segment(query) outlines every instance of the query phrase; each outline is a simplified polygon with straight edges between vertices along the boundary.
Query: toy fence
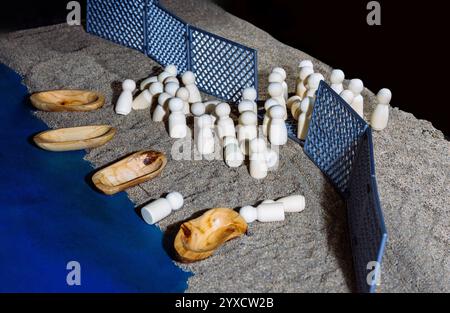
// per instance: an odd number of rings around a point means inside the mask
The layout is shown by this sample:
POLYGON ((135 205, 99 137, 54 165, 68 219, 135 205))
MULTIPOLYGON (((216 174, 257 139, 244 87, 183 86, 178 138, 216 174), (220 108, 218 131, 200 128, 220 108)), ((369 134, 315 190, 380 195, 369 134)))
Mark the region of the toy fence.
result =
MULTIPOLYGON (((202 91, 228 102, 235 102, 239 100, 243 89, 251 86, 258 90, 257 81, 258 68, 256 51, 252 49, 189 25, 160 5, 157 0, 125 0, 121 1, 101 0, 88 0, 87 31, 116 43, 141 51, 162 65, 176 64, 180 73, 190 70, 196 74, 197 84, 202 91)), ((307 137, 304 146, 304 151, 328 178, 346 202, 348 222, 357 290, 361 292, 374 292, 387 237, 376 184, 371 129, 363 119, 338 95, 322 80, 318 90, 307 137)), ((292 119, 287 122, 290 137, 300 143, 296 136, 296 122, 292 119)))
POLYGON ((201 91, 229 102, 235 102, 240 99, 242 90, 247 87, 253 87, 258 90, 257 81, 258 68, 256 50, 213 34, 188 24, 160 5, 157 0, 125 0, 121 1, 101 0, 88 0, 87 23, 87 31, 116 43, 141 51, 162 65, 175 64, 180 74, 190 70, 195 73, 197 80, 197 85, 201 91))

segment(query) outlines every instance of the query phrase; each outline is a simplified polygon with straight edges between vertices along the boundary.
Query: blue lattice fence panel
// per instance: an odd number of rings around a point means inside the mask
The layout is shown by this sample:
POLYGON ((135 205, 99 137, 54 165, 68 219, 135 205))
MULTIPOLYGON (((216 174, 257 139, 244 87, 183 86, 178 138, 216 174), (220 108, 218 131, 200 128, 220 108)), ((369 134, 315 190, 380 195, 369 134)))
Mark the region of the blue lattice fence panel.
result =
POLYGON ((247 87, 253 87, 257 89, 257 76, 258 70, 256 50, 252 49, 210 33, 190 25, 189 29, 190 63, 191 69, 196 75, 199 89, 218 98, 222 99, 229 102, 237 102, 241 97, 242 90, 247 87))
POLYGON ((337 94, 323 81, 322 81, 317 92, 312 115, 304 148, 305 152, 311 159, 331 181, 341 194, 345 194, 347 190, 349 178, 360 138, 368 126, 362 118, 337 94))
POLYGON ((146 0, 110 1, 112 0, 88 0, 87 9, 87 31, 98 36, 122 45, 144 52, 146 46, 144 33, 145 23, 144 19, 145 15, 146 0))
POLYGON ((361 137, 357 155, 353 164, 349 182, 347 204, 347 215, 349 228, 356 282, 356 286, 359 292, 374 292, 376 288, 376 281, 372 279, 378 277, 376 271, 370 276, 368 281, 368 276, 372 270, 380 271, 381 261, 387 239, 387 234, 378 194, 375 173, 371 130, 368 128, 361 137), (370 265, 369 262, 377 262, 370 265))
POLYGON ((178 72, 182 73, 188 70, 188 25, 183 21, 156 3, 149 3, 146 15, 146 31, 147 43, 146 54, 159 63, 164 66, 170 64, 174 64, 178 67, 178 72))

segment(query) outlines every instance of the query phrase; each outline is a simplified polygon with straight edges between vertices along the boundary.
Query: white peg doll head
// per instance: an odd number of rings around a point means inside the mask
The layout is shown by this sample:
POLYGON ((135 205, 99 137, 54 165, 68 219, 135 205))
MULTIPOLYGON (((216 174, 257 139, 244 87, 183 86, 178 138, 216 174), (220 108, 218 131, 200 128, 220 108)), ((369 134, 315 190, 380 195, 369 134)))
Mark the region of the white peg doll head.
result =
POLYGON ((343 71, 338 69, 336 69, 332 71, 330 76, 331 88, 338 94, 340 94, 343 90, 343 82, 345 78, 345 75, 343 71))
POLYGON ((182 75, 182 81, 185 86, 187 85, 196 84, 196 80, 194 72, 188 71, 182 75))
POLYGON ((175 96, 181 99, 182 100, 184 104, 183 108, 183 112, 185 115, 189 114, 190 110, 189 105, 188 99, 189 101, 189 92, 187 88, 183 87, 182 87, 178 89, 175 96))
POLYGON ((392 94, 390 90, 386 88, 382 88, 377 94, 377 98, 378 104, 384 104, 389 105, 392 98, 392 94))
POLYGON ((279 73, 282 77, 283 82, 285 79, 286 81, 287 75, 287 74, 285 70, 283 68, 279 67, 275 67, 272 71, 272 73, 279 73))
POLYGON ((199 117, 206 113, 206 108, 203 102, 198 102, 191 105, 191 111, 194 116, 199 117))
POLYGON ((176 95, 176 93, 180 87, 179 84, 172 82, 170 82, 166 84, 164 88, 164 91, 169 94, 173 97, 177 96, 176 95))
POLYGON ((136 85, 135 81, 134 81, 130 79, 127 79, 123 81, 122 86, 123 91, 127 91, 132 92, 136 89, 136 85))
POLYGON ((238 109, 239 113, 242 113, 246 111, 251 111, 256 113, 255 110, 255 104, 253 101, 249 100, 242 100, 238 105, 238 109))
POLYGON ((359 79, 353 79, 349 82, 348 89, 348 90, 352 91, 355 97, 359 95, 363 92, 364 88, 363 82, 359 79))
POLYGON ((281 83, 285 80, 283 80, 283 76, 280 73, 276 72, 272 72, 269 76, 268 78, 268 82, 271 83, 281 83))
POLYGON ((179 85, 180 83, 177 77, 175 76, 170 76, 166 78, 163 83, 166 84, 171 83, 175 83, 179 85))
POLYGON ((313 64, 311 60, 305 59, 307 60, 303 60, 300 62, 298 67, 300 68, 309 67, 313 68, 313 64))
POLYGON ((255 88, 251 87, 248 87, 243 90, 242 95, 243 100, 245 100, 256 101, 257 97, 257 92, 255 88))
POLYGON ((163 91, 164 93, 164 88, 163 84, 159 82, 155 82, 150 85, 149 90, 150 92, 153 96, 161 94, 163 91))

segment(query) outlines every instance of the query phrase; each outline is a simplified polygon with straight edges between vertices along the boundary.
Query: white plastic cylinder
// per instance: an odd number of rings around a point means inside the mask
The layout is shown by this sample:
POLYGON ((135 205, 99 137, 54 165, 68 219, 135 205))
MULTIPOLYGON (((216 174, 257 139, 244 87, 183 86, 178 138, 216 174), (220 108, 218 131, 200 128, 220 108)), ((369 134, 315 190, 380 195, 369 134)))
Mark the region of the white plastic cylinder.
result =
POLYGON ((300 212, 304 210, 305 206, 305 197, 301 195, 293 195, 281 198, 276 201, 278 203, 282 203, 284 207, 284 212, 300 212))
POLYGON ((168 200, 164 198, 160 198, 150 203, 142 208, 141 211, 142 216, 146 223, 150 224, 154 224, 169 216, 172 211, 171 205, 170 204, 168 200))
POLYGON ((260 204, 257 208, 257 217, 258 221, 263 222, 269 222, 284 221, 285 217, 284 205, 280 202, 276 202, 272 203, 264 203, 260 204))

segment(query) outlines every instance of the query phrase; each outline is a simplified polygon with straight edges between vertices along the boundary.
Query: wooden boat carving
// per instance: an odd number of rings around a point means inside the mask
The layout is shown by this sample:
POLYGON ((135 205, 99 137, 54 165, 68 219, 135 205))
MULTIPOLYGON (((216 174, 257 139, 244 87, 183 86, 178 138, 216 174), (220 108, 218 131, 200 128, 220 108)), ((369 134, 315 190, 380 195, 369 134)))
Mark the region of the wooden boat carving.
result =
POLYGON ((88 90, 53 90, 51 91, 46 91, 35 93, 30 97, 33 106, 40 110, 52 112, 71 111, 88 111, 95 110, 103 106, 106 98, 101 94, 97 92, 88 90))
POLYGON ((93 175, 92 180, 95 186, 100 190, 106 194, 111 195, 154 178, 160 174, 167 164, 167 157, 161 152, 149 150, 137 152, 105 168, 100 170, 93 175))
POLYGON ((247 231, 247 224, 243 218, 234 210, 227 208, 215 208, 206 212, 201 216, 195 219, 186 222, 182 224, 174 242, 174 247, 178 254, 181 262, 193 262, 205 259, 213 254, 221 245, 230 240, 240 236, 247 231))
POLYGON ((66 151, 79 150, 98 147, 107 143, 113 138, 116 132, 116 129, 107 125, 95 125, 93 126, 87 126, 56 129, 42 132, 34 136, 33 139, 36 145, 43 149, 51 151, 66 151))

